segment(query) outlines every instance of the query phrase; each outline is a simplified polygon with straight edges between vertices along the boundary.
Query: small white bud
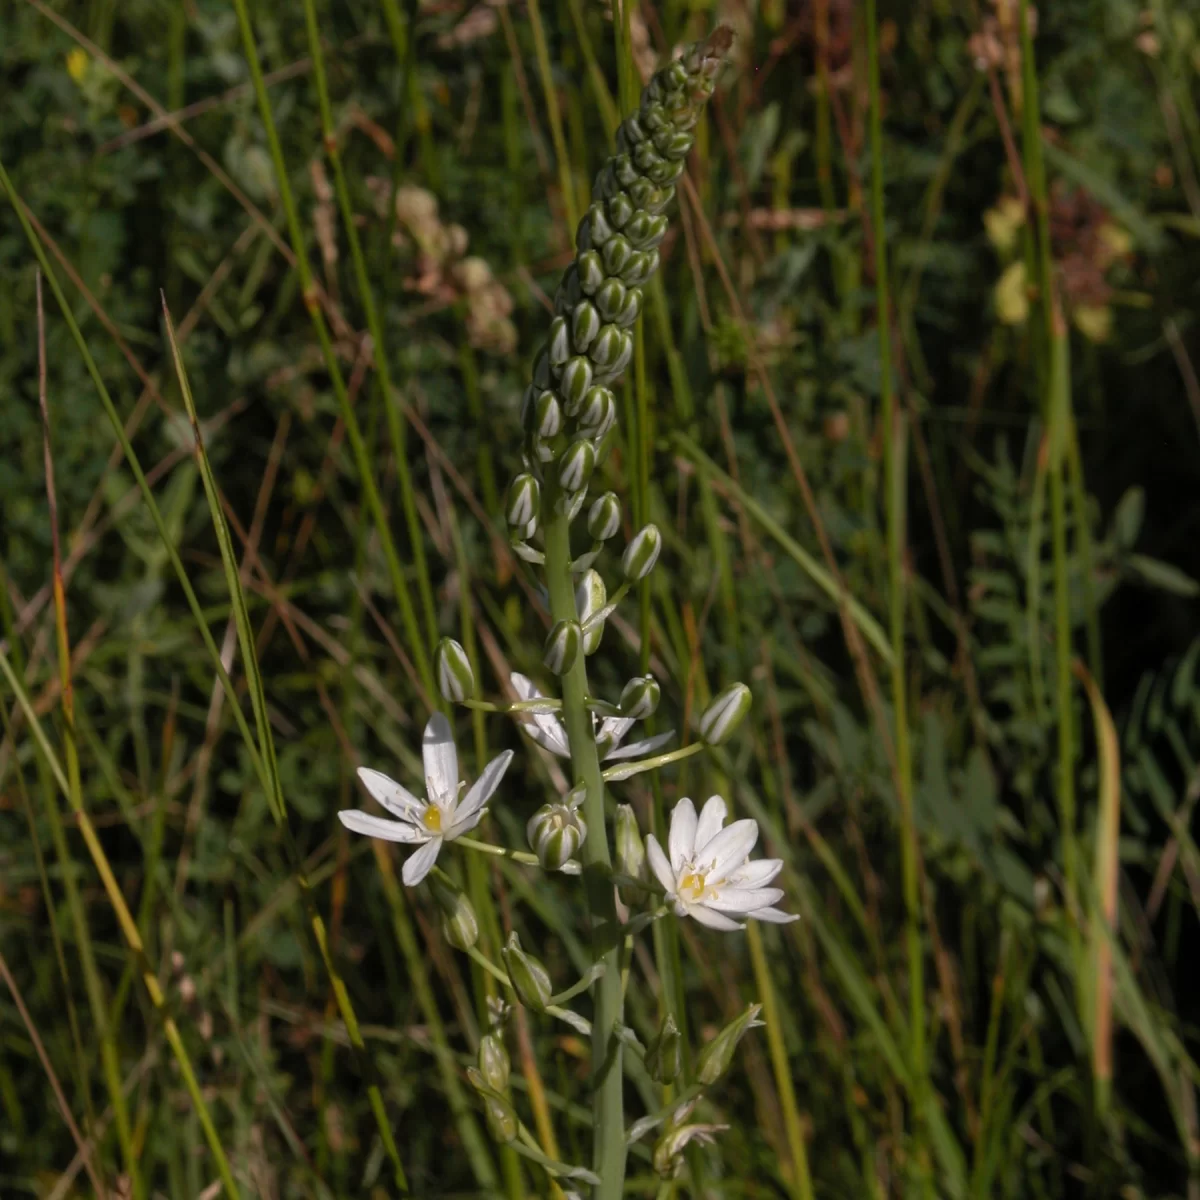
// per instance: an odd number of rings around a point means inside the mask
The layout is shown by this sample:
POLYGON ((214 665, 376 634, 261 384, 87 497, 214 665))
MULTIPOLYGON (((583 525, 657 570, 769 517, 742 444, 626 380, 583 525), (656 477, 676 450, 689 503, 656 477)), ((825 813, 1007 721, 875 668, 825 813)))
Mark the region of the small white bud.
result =
POLYGON ((645 578, 655 566, 662 549, 662 536, 655 524, 648 524, 636 533, 628 545, 622 557, 622 571, 625 579, 631 582, 637 582, 645 578))
POLYGON ((763 1025, 757 1018, 762 1006, 758 1004, 750 1004, 745 1011, 727 1025, 710 1041, 702 1048, 696 1063, 697 1081, 706 1086, 715 1083, 728 1068, 738 1044, 744 1035, 752 1029, 763 1025))
POLYGON ((611 390, 601 387, 594 387, 589 389, 577 418, 579 432, 594 441, 599 441, 615 423, 617 414, 615 399, 611 390))
POLYGON ((527 822, 526 832, 529 845, 537 855, 540 863, 546 870, 559 870, 574 857, 587 836, 586 822, 573 807, 560 803, 542 805, 527 822))
POLYGON ((434 873, 429 877, 436 900, 442 912, 442 932, 447 942, 457 949, 465 950, 475 945, 478 938, 478 923, 473 907, 463 891, 451 882, 434 873))
POLYGON ((661 695, 661 687, 651 675, 631 678, 623 689, 619 701, 620 710, 624 717, 641 720, 653 714, 657 709, 661 695))
POLYGON ((557 622, 548 635, 544 645, 543 661, 548 670, 559 677, 571 670, 578 658, 581 647, 582 637, 579 622, 571 620, 564 620, 557 622))
POLYGON ((502 1038, 497 1033, 487 1033, 480 1039, 479 1056, 479 1071, 487 1085, 497 1092, 504 1093, 507 1088, 511 1069, 509 1057, 503 1044, 502 1038))
POLYGON ((743 720, 750 708, 752 699, 749 688, 744 683, 736 683, 724 689, 713 699, 700 718, 699 731, 702 738, 708 745, 714 746, 722 744, 743 720))
POLYGON ((536 477, 529 473, 523 472, 514 477, 510 485, 506 501, 505 518, 510 530, 524 532, 530 524, 536 523, 540 509, 540 485, 536 477))
POLYGON ((541 961, 523 951, 518 935, 514 930, 501 952, 508 975, 518 998, 525 1006, 539 1012, 543 1010, 552 993, 550 977, 541 961))
POLYGON ((586 356, 578 355, 567 360, 563 367, 560 382, 560 390, 568 415, 573 415, 577 410, 585 394, 592 384, 593 378, 593 365, 586 356))
POLYGON ((439 691, 443 698, 452 703, 460 703, 474 695, 475 680, 469 659, 463 646, 453 639, 446 637, 439 642, 435 652, 435 669, 439 691))
POLYGON ((588 619, 605 606, 607 599, 607 590, 601 575, 591 568, 583 574, 576 589, 576 606, 583 631, 583 654, 590 656, 598 649, 604 632, 605 622, 599 619, 588 628, 588 619))
POLYGON ((558 434, 562 426, 562 411, 557 397, 552 391, 542 390, 533 400, 527 412, 526 428, 530 435, 543 440, 552 438, 558 434))
POLYGON ((587 526, 590 536, 597 541, 606 541, 617 533, 620 527, 621 515, 621 507, 619 499, 614 492, 609 491, 597 498, 590 507, 587 520, 587 526))
POLYGON ((646 853, 635 813, 630 805, 622 804, 616 807, 614 832, 615 836, 615 865, 617 873, 640 879, 644 877, 646 853))
POLYGON ((596 457, 595 450, 591 442, 585 439, 579 439, 572 443, 563 454, 558 464, 558 480, 561 488, 567 493, 576 493, 586 485, 595 467, 596 457))

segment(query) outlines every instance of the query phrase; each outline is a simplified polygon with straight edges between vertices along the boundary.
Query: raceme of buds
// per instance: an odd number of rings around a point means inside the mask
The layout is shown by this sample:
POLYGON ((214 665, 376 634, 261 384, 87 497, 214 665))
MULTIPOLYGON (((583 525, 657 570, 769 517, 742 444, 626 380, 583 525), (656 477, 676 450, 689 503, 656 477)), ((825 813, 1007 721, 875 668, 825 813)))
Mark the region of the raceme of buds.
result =
POLYGON ((622 558, 621 567, 625 579, 630 582, 637 582, 645 578, 655 566, 662 549, 662 536, 655 524, 648 524, 635 534, 627 546, 622 558))
POLYGON ((543 1012, 552 993, 550 977, 542 963, 522 949, 517 933, 513 931, 501 952, 512 986, 519 1000, 527 1007, 538 1012, 543 1012))
POLYGON ((587 824, 575 809, 568 804, 554 803, 541 806, 527 822, 526 831, 528 842, 543 867, 548 870, 558 870, 574 856, 587 837, 587 824))
POLYGON ((588 569, 582 576, 576 590, 576 605, 583 632, 582 646, 584 654, 590 656, 598 649, 603 635, 605 624, 604 620, 597 620, 589 628, 587 620, 605 606, 607 599, 607 589, 600 574, 593 569, 588 569))
POLYGON ((614 536, 620 527, 621 517, 621 507, 619 499, 614 492, 609 491, 597 498, 589 508, 587 523, 588 534, 596 541, 605 541, 614 536))
POLYGON ((646 719, 657 710, 661 695, 661 687, 651 675, 631 678, 621 692, 619 703, 622 716, 636 720, 646 719))
POLYGON ((510 485, 506 502, 505 518, 510 531, 527 539, 536 529, 540 511, 540 485, 535 477, 528 473, 521 473, 514 478, 510 485))
POLYGON ((460 703, 474 695, 475 683, 473 672, 466 652, 461 644, 453 639, 446 637, 439 642, 435 652, 435 666, 438 688, 443 698, 452 703, 460 703))
POLYGON ((645 1057, 645 1066, 652 1079, 661 1083, 669 1083, 677 1077, 681 1068, 682 1048, 680 1032, 672 1015, 668 1012, 658 1033, 647 1046, 645 1057))
POLYGON ((468 1067, 466 1073, 470 1082, 480 1094, 483 1101, 488 1128, 494 1140, 501 1144, 507 1144, 515 1140, 518 1130, 518 1120, 514 1109, 505 1097, 490 1087, 481 1072, 476 1067, 468 1067))
POLYGON ((475 945, 478 939, 479 927, 473 907, 463 891, 438 872, 429 876, 436 900, 442 912, 442 932, 446 941, 457 949, 466 950, 475 945))
POLYGON ((498 1033, 493 1032, 484 1035, 480 1040, 479 1055, 479 1071, 487 1085, 497 1092, 504 1093, 507 1089, 510 1073, 510 1061, 501 1037, 498 1033))
POLYGON ((751 1029, 763 1025, 757 1018, 762 1005, 752 1003, 744 1012, 727 1025, 710 1041, 702 1049, 696 1063, 696 1082, 706 1086, 715 1083, 728 1068, 738 1044, 743 1036, 751 1029))
POLYGON ((543 659, 544 664, 554 675, 561 676, 569 672, 578 659, 583 639, 579 623, 572 620, 563 620, 556 623, 550 631, 544 644, 543 659))
POLYGON ((720 745, 729 737, 744 718, 750 708, 752 697, 749 689, 744 683, 736 683, 724 689, 713 699, 699 719, 699 733, 704 742, 711 746, 720 745))
POLYGON ((614 832, 615 836, 615 868, 617 873, 638 879, 644 878, 646 853, 634 811, 630 805, 622 804, 616 807, 614 832))

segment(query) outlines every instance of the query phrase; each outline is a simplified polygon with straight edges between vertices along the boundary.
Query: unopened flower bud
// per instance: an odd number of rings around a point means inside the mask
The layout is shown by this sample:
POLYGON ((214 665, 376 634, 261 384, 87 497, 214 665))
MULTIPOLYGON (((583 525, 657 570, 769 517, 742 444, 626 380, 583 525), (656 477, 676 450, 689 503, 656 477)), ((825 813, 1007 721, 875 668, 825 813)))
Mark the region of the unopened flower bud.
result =
POLYGON ((749 710, 752 697, 749 689, 744 683, 736 683, 724 689, 713 699, 700 718, 699 731, 703 741, 712 747, 722 744, 741 722, 749 710))
POLYGON ((614 492, 610 491, 598 497, 591 505, 588 513, 587 524, 589 535, 596 541, 606 541, 619 531, 621 519, 621 507, 619 499, 614 492))
POLYGON ((477 943, 479 931, 478 922, 472 905, 462 890, 439 874, 435 873, 429 877, 436 900, 442 913, 442 932, 445 939, 450 945, 460 950, 467 950, 477 943))
POLYGON ((453 703, 460 703, 474 695, 475 682, 472 668, 465 650, 461 644, 453 639, 446 637, 439 642, 435 652, 435 669, 439 691, 444 699, 453 703))
POLYGON ((487 1085, 497 1092, 504 1093, 507 1089, 510 1073, 510 1061, 500 1035, 493 1032, 484 1035, 480 1040, 479 1055, 479 1071, 487 1085))
POLYGON ((576 810, 566 804, 553 803, 541 806, 527 822, 526 832, 529 845, 537 855, 540 863, 546 870, 558 870, 574 857, 588 835, 586 823, 576 810))
POLYGON ((568 493, 576 493, 586 485, 594 469, 596 461, 595 449, 591 442, 585 438, 580 438, 571 444, 563 454, 558 464, 558 478, 561 488, 568 493))
POLYGON ((514 477, 510 485, 506 501, 505 515, 506 523, 511 530, 523 532, 530 524, 537 521, 540 509, 540 485, 536 477, 529 473, 523 472, 514 477))
POLYGON ((585 394, 593 383, 593 365, 586 356, 578 355, 567 360, 563 367, 559 387, 568 415, 573 415, 577 412, 585 394))
POLYGON ((513 988, 520 1002, 534 1011, 543 1012, 552 993, 550 977, 542 963, 522 949, 518 936, 514 930, 501 952, 513 988))
POLYGON ((691 1124, 674 1127, 668 1130, 656 1145, 652 1160, 655 1171, 664 1179, 678 1178, 684 1164, 684 1152, 688 1144, 693 1140, 707 1144, 712 1142, 714 1134, 728 1129, 728 1125, 704 1124, 691 1124))
POLYGON ((624 717, 640 720, 647 718, 657 710, 661 695, 661 687, 653 677, 648 675, 634 677, 630 679, 623 689, 619 701, 619 707, 624 717))
POLYGON ((615 399, 610 389, 602 387, 593 386, 585 397, 577 418, 579 432, 593 441, 599 441, 615 423, 617 414, 615 399))
POLYGON ((466 1072, 469 1080, 480 1094, 483 1101, 486 1119, 489 1131, 494 1139, 501 1144, 507 1144, 515 1140, 518 1130, 518 1123, 515 1111, 507 1099, 490 1087, 479 1070, 474 1067, 468 1067, 466 1072))
POLYGON ((645 578, 653 568, 657 561, 662 549, 662 537, 657 527, 653 524, 648 524, 636 533, 627 546, 622 558, 622 571, 625 579, 631 582, 637 582, 645 578))
POLYGON ((715 1083, 728 1068, 738 1044, 744 1035, 751 1029, 763 1025, 757 1018, 762 1005, 752 1003, 745 1011, 722 1029, 701 1051, 696 1063, 696 1078, 699 1083, 706 1086, 715 1083))
POLYGON ((543 658, 544 665, 555 675, 562 676, 571 670, 579 656, 582 640, 580 625, 577 621, 563 620, 555 624, 548 635, 544 645, 543 658))
POLYGON ((669 1083, 677 1077, 681 1068, 682 1049, 680 1032, 672 1015, 668 1012, 658 1033, 648 1044, 645 1057, 645 1066, 652 1079, 662 1083, 669 1083))
POLYGON ((557 397, 553 391, 545 390, 535 396, 526 414, 526 428, 530 435, 541 440, 553 438, 560 432, 562 425, 562 411, 557 397))
POLYGON ((636 816, 631 806, 627 804, 621 804, 616 807, 615 822, 615 870, 620 874, 639 879, 644 878, 646 854, 636 816))
POLYGON ((576 605, 583 633, 582 649, 585 655, 593 655, 598 648, 603 635, 605 624, 603 620, 596 621, 589 626, 588 622, 591 617, 604 607, 607 601, 607 590, 602 578, 593 568, 585 572, 576 588, 576 605))

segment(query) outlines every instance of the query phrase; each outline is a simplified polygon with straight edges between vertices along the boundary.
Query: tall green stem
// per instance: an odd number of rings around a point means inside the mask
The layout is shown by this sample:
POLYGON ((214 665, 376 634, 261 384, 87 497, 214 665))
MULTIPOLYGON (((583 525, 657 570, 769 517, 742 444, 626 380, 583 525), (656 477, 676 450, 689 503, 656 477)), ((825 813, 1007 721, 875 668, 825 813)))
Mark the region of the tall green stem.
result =
POLYGON ((893 660, 891 677, 896 745, 896 767, 902 843, 902 877, 909 972, 910 1050, 918 1139, 918 1161, 923 1162, 925 1109, 928 1101, 924 998, 924 966, 921 940, 917 837, 913 811, 911 746, 908 731, 904 638, 905 622, 905 592, 902 561, 905 532, 906 495, 905 480, 905 437, 893 395, 890 337, 890 308, 884 221, 881 118, 876 1, 868 0, 866 10, 870 111, 870 138, 872 169, 871 205, 876 281, 877 313, 881 375, 881 413, 885 484, 886 530, 889 588, 889 633, 893 660))
MULTIPOLYGON (((575 781, 587 788, 583 808, 589 834, 582 848, 583 875, 595 959, 607 968, 594 987, 593 1044, 592 1048, 594 1144, 592 1169, 602 1178, 594 1193, 595 1200, 620 1200, 623 1192, 626 1153, 623 1108, 622 1048, 614 1029, 624 1016, 620 969, 620 935, 610 874, 611 856, 606 825, 604 787, 591 716, 586 706, 588 684, 585 658, 582 654, 562 680, 563 717, 568 736, 575 781)), ((578 620, 570 569, 569 523, 565 514, 555 512, 558 488, 545 487, 543 503, 545 534, 545 572, 553 620, 578 620)))

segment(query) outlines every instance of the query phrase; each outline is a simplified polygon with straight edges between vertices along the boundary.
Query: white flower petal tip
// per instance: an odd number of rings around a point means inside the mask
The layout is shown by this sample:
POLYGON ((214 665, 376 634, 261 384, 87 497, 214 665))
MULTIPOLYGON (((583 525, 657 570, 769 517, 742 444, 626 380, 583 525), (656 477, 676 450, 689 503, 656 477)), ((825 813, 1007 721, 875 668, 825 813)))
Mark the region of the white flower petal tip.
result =
POLYGON ((443 844, 469 832, 479 824, 513 757, 513 751, 506 751, 489 762, 473 785, 464 792, 458 776, 458 764, 451 726, 443 714, 435 714, 425 728, 422 744, 428 798, 421 800, 384 774, 369 768, 360 768, 357 773, 366 791, 397 819, 382 818, 356 809, 337 813, 345 828, 364 835, 418 847, 403 865, 402 878, 406 886, 416 886, 429 875, 443 844))
POLYGON ((724 826, 728 808, 720 796, 710 796, 698 817, 691 799, 681 798, 672 812, 666 853, 653 834, 646 838, 647 862, 666 893, 668 902, 677 915, 690 917, 709 928, 729 932, 743 929, 745 918, 783 924, 799 918, 773 907, 785 896, 781 888, 767 886, 782 871, 782 859, 764 859, 750 862, 748 857, 759 837, 757 822, 745 818, 724 826))

